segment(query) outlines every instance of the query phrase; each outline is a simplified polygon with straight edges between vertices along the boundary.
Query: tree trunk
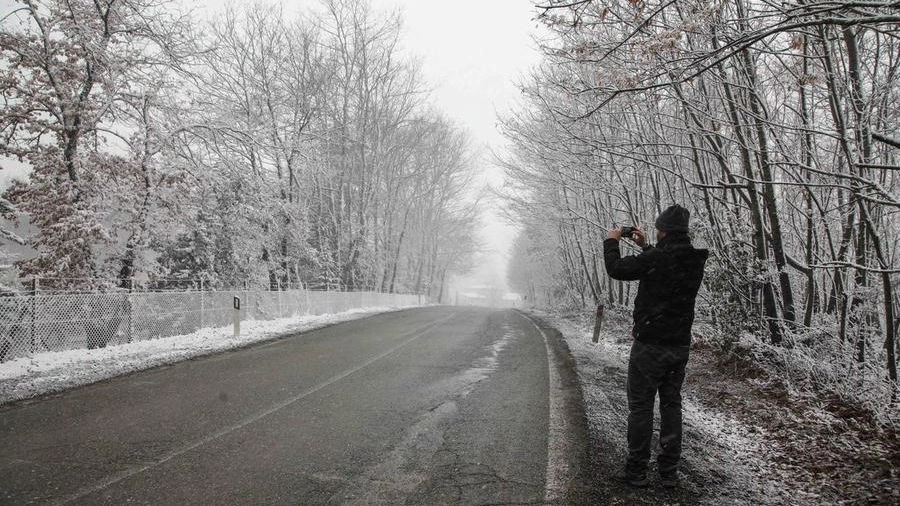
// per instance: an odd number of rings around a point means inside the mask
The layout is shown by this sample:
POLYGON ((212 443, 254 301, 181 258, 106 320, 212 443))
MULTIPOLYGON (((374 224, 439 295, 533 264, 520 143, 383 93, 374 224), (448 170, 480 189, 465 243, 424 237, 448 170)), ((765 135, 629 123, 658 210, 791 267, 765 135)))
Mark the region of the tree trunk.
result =
MULTIPOLYGON (((783 319, 789 323, 794 323, 796 318, 792 288, 789 275, 786 271, 786 263, 780 219, 775 192, 774 178, 769 159, 768 137, 762 120, 766 114, 759 96, 756 73, 749 49, 745 49, 741 52, 744 71, 748 82, 749 104, 752 115, 759 147, 759 166, 763 183, 763 197, 765 210, 769 220, 772 250, 781 288, 782 311, 783 319)), ((746 21, 742 0, 736 0, 742 25, 749 30, 746 21)))
MULTIPOLYGON (((737 110, 737 105, 721 63, 718 67, 720 78, 726 98, 729 114, 741 156, 741 160, 745 175, 748 179, 747 185, 747 193, 750 200, 750 207, 751 219, 754 230, 754 243, 758 260, 764 264, 768 261, 768 255, 765 243, 765 233, 762 220, 762 212, 756 187, 753 182, 755 179, 748 145, 737 110)), ((763 301, 763 314, 769 330, 771 342, 776 345, 781 344, 783 336, 782 328, 778 320, 777 302, 771 280, 766 279, 761 282, 763 301)), ((714 36, 713 41, 714 47, 718 49, 718 40, 714 36)))

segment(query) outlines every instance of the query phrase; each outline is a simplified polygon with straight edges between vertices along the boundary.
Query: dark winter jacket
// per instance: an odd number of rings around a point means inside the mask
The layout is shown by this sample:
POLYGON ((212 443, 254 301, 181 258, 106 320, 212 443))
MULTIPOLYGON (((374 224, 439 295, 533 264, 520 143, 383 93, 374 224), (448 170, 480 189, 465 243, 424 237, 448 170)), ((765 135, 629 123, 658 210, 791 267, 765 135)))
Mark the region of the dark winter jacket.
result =
POLYGON ((686 233, 672 233, 661 240, 656 247, 648 247, 638 255, 621 258, 617 239, 607 239, 604 243, 604 256, 607 273, 614 279, 629 281, 640 280, 633 313, 634 322, 633 333, 634 338, 644 343, 661 345, 684 346, 690 345, 696 297, 702 282, 705 263, 708 257, 708 249, 694 249, 686 233))

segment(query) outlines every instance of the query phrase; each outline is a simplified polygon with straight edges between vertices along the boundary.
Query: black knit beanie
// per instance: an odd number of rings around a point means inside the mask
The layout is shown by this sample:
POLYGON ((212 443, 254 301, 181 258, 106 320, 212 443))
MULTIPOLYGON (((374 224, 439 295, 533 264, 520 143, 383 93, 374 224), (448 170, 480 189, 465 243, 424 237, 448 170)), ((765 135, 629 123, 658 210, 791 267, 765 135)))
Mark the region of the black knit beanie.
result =
POLYGON ((676 232, 683 232, 687 233, 689 230, 688 226, 690 214, 687 209, 676 204, 669 207, 662 212, 656 220, 655 227, 660 230, 667 233, 676 232))

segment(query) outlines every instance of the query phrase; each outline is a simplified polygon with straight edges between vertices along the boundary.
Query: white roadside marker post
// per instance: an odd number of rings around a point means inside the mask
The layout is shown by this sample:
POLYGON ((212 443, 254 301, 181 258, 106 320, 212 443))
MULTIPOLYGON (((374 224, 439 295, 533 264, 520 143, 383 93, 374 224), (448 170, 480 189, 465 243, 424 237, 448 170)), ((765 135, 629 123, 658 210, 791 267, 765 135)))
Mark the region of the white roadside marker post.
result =
POLYGON ((240 308, 241 301, 239 297, 235 296, 233 299, 233 318, 234 334, 234 338, 240 338, 240 308))

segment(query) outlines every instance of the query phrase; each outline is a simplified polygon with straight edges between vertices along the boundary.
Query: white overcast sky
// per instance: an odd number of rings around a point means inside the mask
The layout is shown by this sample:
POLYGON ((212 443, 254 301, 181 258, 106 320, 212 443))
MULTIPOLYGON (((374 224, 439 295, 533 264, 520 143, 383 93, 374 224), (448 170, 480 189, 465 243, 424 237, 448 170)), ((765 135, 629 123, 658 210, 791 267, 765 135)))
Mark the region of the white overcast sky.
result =
MULTIPOLYGON (((399 8, 404 16, 404 47, 421 58, 426 79, 433 88, 433 98, 438 107, 470 131, 476 143, 502 151, 504 140, 496 127, 498 112, 503 113, 516 105, 519 95, 515 84, 540 59, 531 37, 536 31, 535 12, 531 0, 465 0, 443 1, 421 0, 372 0, 376 9, 399 8)), ((481 233, 488 252, 481 269, 475 271, 472 281, 505 286, 506 259, 516 230, 501 221, 496 212, 487 212, 485 218, 485 228, 481 233)), ((487 180, 494 185, 502 184, 502 174, 485 156, 481 167, 487 180)))

